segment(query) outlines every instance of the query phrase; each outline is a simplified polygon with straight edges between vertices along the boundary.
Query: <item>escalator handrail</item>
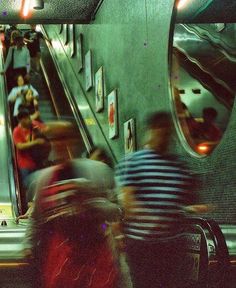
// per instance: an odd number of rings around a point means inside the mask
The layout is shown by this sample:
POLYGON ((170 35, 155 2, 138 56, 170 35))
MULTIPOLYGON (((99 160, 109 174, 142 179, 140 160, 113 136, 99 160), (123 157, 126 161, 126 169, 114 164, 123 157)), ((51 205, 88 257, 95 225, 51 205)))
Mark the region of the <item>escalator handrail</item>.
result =
POLYGON ((189 24, 182 24, 186 29, 192 33, 196 34, 198 37, 203 39, 207 41, 213 46, 214 46, 218 49, 231 61, 236 62, 236 58, 235 47, 230 47, 226 42, 221 39, 219 39, 208 32, 208 30, 201 27, 199 27, 207 33, 204 34, 202 33, 196 29, 196 27, 189 26, 189 24))
POLYGON ((212 239, 215 246, 216 256, 218 259, 218 263, 220 263, 227 269, 228 269, 230 265, 229 254, 227 246, 224 235, 220 228, 220 227, 217 222, 211 219, 197 218, 187 218, 185 222, 185 224, 196 225, 198 225, 202 227, 208 231, 210 236, 212 239))
MULTIPOLYGON (((57 63, 54 58, 55 58, 53 53, 52 51, 52 47, 46 42, 48 49, 52 58, 62 85, 65 93, 70 105, 72 111, 74 115, 75 119, 77 123, 84 142, 87 150, 89 151, 91 150, 93 145, 91 140, 82 123, 80 114, 77 108, 76 109, 76 104, 75 104, 72 96, 67 87, 64 83, 64 81, 59 68, 57 67, 57 63)), ((46 32, 43 26, 41 24, 41 31, 45 36, 46 32)), ((49 89, 50 91, 50 83, 48 80, 49 89)))

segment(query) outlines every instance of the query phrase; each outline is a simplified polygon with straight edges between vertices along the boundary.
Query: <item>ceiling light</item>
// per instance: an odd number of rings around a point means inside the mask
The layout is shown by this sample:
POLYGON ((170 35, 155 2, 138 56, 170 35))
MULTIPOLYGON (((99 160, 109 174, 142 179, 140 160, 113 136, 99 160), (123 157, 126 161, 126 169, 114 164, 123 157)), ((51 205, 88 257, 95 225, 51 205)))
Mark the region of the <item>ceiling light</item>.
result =
POLYGON ((179 0, 177 7, 179 9, 181 9, 187 4, 188 0, 179 0))
POLYGON ((27 17, 29 14, 31 6, 30 4, 31 0, 23 0, 22 3, 22 9, 21 7, 22 15, 23 17, 27 17))
POLYGON ((41 10, 44 9, 44 0, 33 0, 33 6, 32 4, 33 9, 37 10, 41 10))

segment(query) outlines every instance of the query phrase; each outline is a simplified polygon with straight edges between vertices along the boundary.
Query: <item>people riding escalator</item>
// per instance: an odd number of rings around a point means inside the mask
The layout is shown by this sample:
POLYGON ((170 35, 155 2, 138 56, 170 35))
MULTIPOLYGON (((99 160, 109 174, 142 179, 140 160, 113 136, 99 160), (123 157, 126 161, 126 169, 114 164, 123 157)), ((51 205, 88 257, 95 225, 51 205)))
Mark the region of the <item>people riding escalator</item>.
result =
POLYGON ((44 135, 47 132, 48 128, 45 124, 34 120, 31 120, 29 111, 27 109, 19 111, 17 117, 19 124, 14 128, 13 133, 13 141, 15 145, 16 149, 16 155, 17 163, 21 179, 22 186, 21 192, 21 196, 23 211, 27 210, 26 209, 26 194, 27 178, 29 174, 43 167, 49 155, 50 151, 50 143, 44 135))
POLYGON ((31 72, 34 74, 38 74, 40 70, 41 48, 40 50, 40 40, 44 40, 48 42, 51 46, 51 39, 50 39, 45 36, 40 32, 36 30, 36 25, 34 24, 32 24, 30 25, 31 29, 24 34, 24 40, 26 43, 28 49, 29 49, 31 60, 31 68, 32 68, 31 72))
POLYGON ((0 73, 3 75, 7 73, 7 77, 8 91, 9 91, 14 87, 14 83, 16 75, 20 74, 24 77, 29 80, 30 64, 30 56, 29 51, 25 44, 24 43, 23 38, 24 37, 19 34, 15 36, 14 41, 14 45, 10 47, 7 56, 6 60, 4 64, 4 68, 2 72, 0 73))
POLYGON ((10 113, 12 118, 12 127, 15 127, 17 124, 17 116, 20 104, 21 105, 22 104, 23 96, 26 92, 26 91, 30 90, 32 91, 32 95, 35 101, 38 101, 39 95, 38 91, 27 81, 24 79, 23 75, 19 74, 15 77, 14 87, 11 90, 8 96, 8 100, 10 109, 10 113))

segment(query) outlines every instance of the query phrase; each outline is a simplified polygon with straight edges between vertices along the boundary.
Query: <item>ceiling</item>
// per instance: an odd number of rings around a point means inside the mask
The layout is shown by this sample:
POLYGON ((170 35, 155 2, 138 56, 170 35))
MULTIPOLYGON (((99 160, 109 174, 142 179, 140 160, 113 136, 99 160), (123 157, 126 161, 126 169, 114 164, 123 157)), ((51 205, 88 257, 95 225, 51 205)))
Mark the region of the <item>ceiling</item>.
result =
MULTIPOLYGON (((0 24, 6 24, 17 23, 21 24, 26 23, 46 24, 55 23, 79 23, 83 24, 90 23, 94 18, 96 13, 103 1, 104 0, 44 0, 44 10, 33 10, 32 16, 26 20, 20 17, 20 11, 23 0, 0 0, 0 24)), ((236 23, 236 0, 186 0, 186 4, 183 8, 178 10, 176 21, 178 23, 236 23)))
POLYGON ((21 24, 26 23, 31 23, 42 24, 46 23, 50 24, 57 23, 82 23, 80 24, 90 23, 94 19, 95 15, 101 4, 103 0, 44 0, 44 10, 33 10, 31 18, 25 19, 21 18, 20 13, 21 8, 23 0, 0 0, 0 24, 10 24, 17 23, 21 24))
POLYGON ((236 23, 236 0, 186 0, 186 5, 181 9, 177 10, 177 17, 176 22, 179 23, 236 23))

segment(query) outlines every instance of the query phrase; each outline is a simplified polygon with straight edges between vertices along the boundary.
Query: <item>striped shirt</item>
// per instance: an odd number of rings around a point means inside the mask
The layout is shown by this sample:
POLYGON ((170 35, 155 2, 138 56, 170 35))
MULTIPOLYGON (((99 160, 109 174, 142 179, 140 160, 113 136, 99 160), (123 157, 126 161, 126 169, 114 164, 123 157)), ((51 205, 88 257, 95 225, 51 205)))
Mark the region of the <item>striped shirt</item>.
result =
POLYGON ((193 187, 193 179, 188 171, 180 160, 175 156, 164 156, 157 154, 154 150, 148 149, 144 149, 129 155, 117 165, 116 172, 116 180, 118 188, 127 187, 135 187, 135 201, 130 205, 128 216, 124 222, 124 230, 127 238, 149 241, 154 241, 175 236, 180 232, 180 223, 184 216, 183 208, 187 205, 192 204, 190 191, 193 187))

